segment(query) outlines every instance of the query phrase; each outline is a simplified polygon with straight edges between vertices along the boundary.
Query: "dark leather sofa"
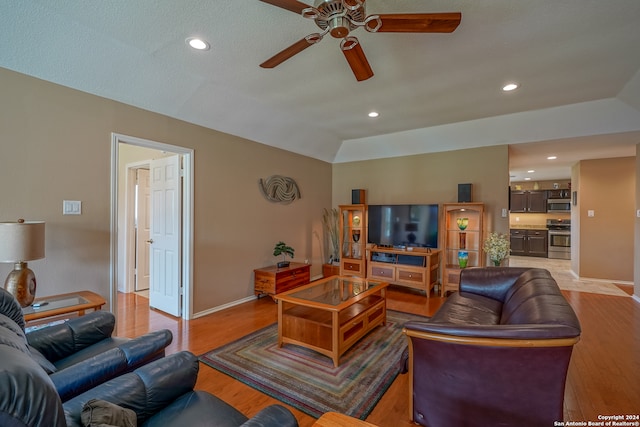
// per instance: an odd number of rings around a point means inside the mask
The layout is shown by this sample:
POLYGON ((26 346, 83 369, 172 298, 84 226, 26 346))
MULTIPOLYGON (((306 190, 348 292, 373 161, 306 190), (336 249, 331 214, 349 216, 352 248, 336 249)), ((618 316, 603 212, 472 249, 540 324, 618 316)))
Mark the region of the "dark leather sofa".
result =
POLYGON ((403 329, 409 340, 410 416, 414 422, 428 427, 456 426, 477 427, 495 426, 534 427, 554 425, 554 421, 562 421, 565 383, 573 346, 579 339, 581 331, 578 319, 549 272, 543 269, 494 267, 462 270, 460 281, 460 291, 450 295, 433 317, 426 322, 408 322, 403 329))
MULTIPOLYGON (((112 337, 115 324, 114 314, 104 311, 96 311, 80 317, 69 319, 63 323, 44 327, 25 334, 30 355, 50 376, 62 400, 66 401, 76 395, 118 375, 125 373, 165 355, 165 348, 172 342, 172 333, 168 330, 155 331, 133 339, 112 337)), ((0 288, 0 313, 12 319, 21 330, 25 330, 25 323, 21 308, 11 294, 0 288)))
MULTIPOLYGON (((0 427, 72 427, 81 426, 81 415, 83 407, 90 399, 98 399, 135 411, 138 426, 169 426, 190 427, 207 426, 228 427, 232 426, 297 427, 297 421, 290 411, 280 405, 273 405, 264 409, 250 420, 232 407, 209 393, 194 390, 199 367, 198 359, 190 352, 182 352, 158 359, 129 372, 102 383, 63 403, 52 379, 33 357, 23 329, 24 325, 20 307, 12 296, 8 298, 0 294, 0 427)), ((80 375, 81 363, 65 368, 80 375)))

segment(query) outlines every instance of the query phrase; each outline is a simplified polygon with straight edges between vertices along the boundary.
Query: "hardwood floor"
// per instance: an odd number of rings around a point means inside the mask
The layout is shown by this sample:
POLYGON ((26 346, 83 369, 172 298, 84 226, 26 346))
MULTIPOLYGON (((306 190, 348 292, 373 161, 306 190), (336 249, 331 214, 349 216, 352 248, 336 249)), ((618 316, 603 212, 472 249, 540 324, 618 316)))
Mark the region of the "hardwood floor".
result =
MULTIPOLYGON (((571 291, 563 291, 581 321, 582 335, 580 342, 575 346, 570 366, 565 393, 565 421, 598 421, 598 415, 636 415, 640 413, 640 304, 632 298, 571 291)), ((242 304, 226 310, 189 321, 174 318, 149 308, 147 299, 133 294, 120 294, 118 301, 118 335, 132 337, 165 327, 173 332, 174 339, 167 351, 171 353, 185 349, 199 355, 277 321, 277 307, 269 297, 242 304)), ((201 363, 197 388, 209 391, 251 417, 266 405, 279 402, 201 363)), ((382 427, 403 427, 415 426, 408 420, 408 386, 407 375, 399 375, 366 421, 382 427)), ((388 293, 388 305, 389 309, 431 316, 442 303, 442 299, 434 296, 428 299, 418 292, 390 286, 388 293)), ((301 427, 311 426, 316 419, 290 407, 301 427)))

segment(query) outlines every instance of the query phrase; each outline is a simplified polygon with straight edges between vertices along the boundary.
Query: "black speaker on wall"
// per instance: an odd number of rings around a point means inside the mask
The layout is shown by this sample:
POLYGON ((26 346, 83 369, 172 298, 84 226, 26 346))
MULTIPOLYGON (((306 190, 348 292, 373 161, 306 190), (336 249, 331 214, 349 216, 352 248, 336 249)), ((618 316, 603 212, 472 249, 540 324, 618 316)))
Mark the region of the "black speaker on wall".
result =
POLYGON ((361 189, 352 189, 352 204, 366 204, 366 198, 365 194, 366 194, 365 190, 361 189))
POLYGON ((468 183, 464 184, 458 184, 458 203, 467 203, 472 201, 472 184, 468 183))

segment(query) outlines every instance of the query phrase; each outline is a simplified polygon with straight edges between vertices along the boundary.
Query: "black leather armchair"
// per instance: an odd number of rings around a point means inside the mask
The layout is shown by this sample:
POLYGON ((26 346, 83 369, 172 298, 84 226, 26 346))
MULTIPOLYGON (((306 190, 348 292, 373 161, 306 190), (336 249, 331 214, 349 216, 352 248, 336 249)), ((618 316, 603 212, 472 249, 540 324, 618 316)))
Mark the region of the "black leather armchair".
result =
POLYGON ((410 414, 413 421, 428 427, 455 426, 479 427, 492 426, 534 427, 550 425, 563 420, 563 403, 565 382, 573 346, 579 339, 581 331, 578 319, 548 271, 541 269, 495 267, 462 270, 460 284, 460 291, 451 295, 430 320, 423 322, 407 322, 404 331, 409 340, 410 414))
MULTIPOLYGON (((90 399, 100 399, 134 411, 139 425, 143 427, 169 426, 188 427, 206 426, 227 427, 233 426, 296 427, 297 421, 290 411, 282 406, 274 405, 265 408, 250 420, 232 407, 209 393, 193 390, 197 377, 199 366, 198 359, 190 352, 181 352, 153 361, 130 372, 104 382, 63 403, 52 378, 33 357, 23 330, 24 324, 20 307, 12 296, 0 293, 0 427, 76 427, 81 425, 81 413, 84 406, 90 399)), ((85 362, 80 362, 64 369, 82 376, 80 367, 85 362)))
MULTIPOLYGON (((61 324, 44 327, 25 334, 31 357, 49 374, 63 402, 64 401, 107 380, 124 373, 129 372, 144 364, 165 356, 165 348, 172 342, 172 333, 168 330, 155 331, 133 339, 115 337, 111 336, 115 326, 115 318, 112 313, 104 311, 96 311, 80 317, 70 319, 61 324)), ((0 288, 0 312, 13 320, 20 329, 24 330, 25 324, 21 308, 12 295, 0 288)))
POLYGON ((64 403, 63 405, 68 427, 80 427, 82 407, 91 399, 101 399, 125 408, 131 409, 136 412, 138 426, 147 427, 197 427, 202 426, 231 427, 248 426, 281 427, 297 427, 297 421, 291 412, 283 406, 273 405, 266 407, 250 420, 234 408, 210 393, 193 390, 199 369, 198 359, 192 353, 183 351, 148 364, 134 371, 100 385, 64 403))

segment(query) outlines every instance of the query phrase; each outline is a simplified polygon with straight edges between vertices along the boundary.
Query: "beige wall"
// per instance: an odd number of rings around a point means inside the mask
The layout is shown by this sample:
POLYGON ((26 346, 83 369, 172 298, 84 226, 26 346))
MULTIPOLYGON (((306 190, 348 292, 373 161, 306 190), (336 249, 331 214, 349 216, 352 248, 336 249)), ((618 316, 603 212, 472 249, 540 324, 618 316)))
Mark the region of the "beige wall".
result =
POLYGON ((572 228, 576 227, 580 239, 574 239, 573 244, 577 245, 579 261, 573 263, 574 270, 580 277, 633 282, 634 272, 634 228, 635 224, 636 164, 636 157, 617 158, 580 161, 579 167, 574 167, 573 175, 577 178, 572 188, 576 190, 578 203, 571 216, 579 221, 572 221, 572 228), (587 216, 590 210, 594 211, 594 217, 587 216))
POLYGON ((507 145, 480 148, 347 163, 333 164, 333 206, 351 203, 351 189, 367 189, 367 204, 399 204, 410 203, 423 204, 457 202, 458 183, 473 183, 473 202, 485 202, 487 231, 509 232, 509 218, 501 216, 501 209, 508 209, 508 198, 509 178, 507 145))
MULTIPOLYGON (((0 221, 21 218, 46 221, 46 259, 30 262, 38 280, 38 295, 43 296, 83 289, 94 290, 108 299, 109 294, 110 198, 110 152, 112 132, 194 149, 195 155, 194 313, 200 312, 253 295, 253 268, 274 264, 273 247, 278 240, 283 240, 296 249, 295 261, 309 260, 313 264, 311 276, 321 274, 322 208, 331 206, 331 164, 208 129, 29 77, 0 68, 0 197, 0 221), (301 188, 302 198, 288 206, 267 202, 258 189, 258 180, 276 174, 293 177, 301 188), (82 200, 82 216, 62 216, 63 199, 82 200)), ((0 263, 0 277, 5 277, 11 269, 10 265, 0 263)))

